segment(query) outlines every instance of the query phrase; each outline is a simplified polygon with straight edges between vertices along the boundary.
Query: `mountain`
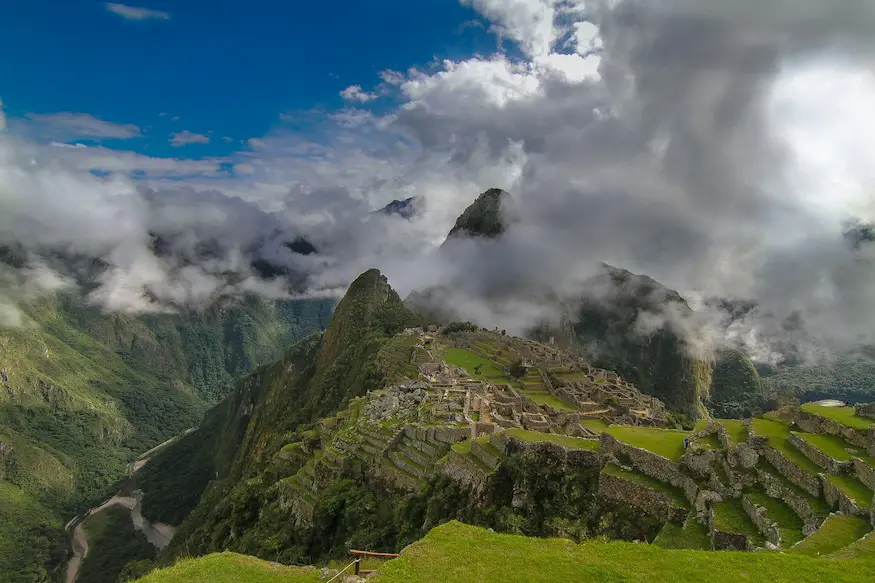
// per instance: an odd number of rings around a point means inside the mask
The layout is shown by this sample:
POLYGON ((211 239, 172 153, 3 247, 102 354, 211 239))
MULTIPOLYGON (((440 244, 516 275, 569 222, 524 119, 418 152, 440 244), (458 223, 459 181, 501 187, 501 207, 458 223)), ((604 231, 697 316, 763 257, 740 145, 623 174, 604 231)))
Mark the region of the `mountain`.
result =
POLYGON ((507 227, 502 218, 501 209, 502 202, 510 195, 502 189, 492 188, 479 195, 475 200, 458 218, 448 235, 447 241, 460 237, 473 237, 492 238, 497 237, 504 233, 507 227))
POLYGON ((692 317, 693 311, 678 293, 663 286, 651 278, 603 264, 601 273, 583 283, 579 306, 572 317, 572 324, 581 354, 600 367, 614 370, 634 383, 642 391, 660 398, 671 409, 695 418, 704 415, 703 401, 707 400, 711 381, 711 362, 696 356, 688 341, 673 325, 676 320, 692 317))
MULTIPOLYGON (((707 415, 703 402, 708 399, 712 362, 695 355, 689 343, 673 322, 691 316, 693 311, 681 296, 650 278, 601 263, 600 273, 581 284, 577 297, 560 299, 546 284, 541 290, 526 290, 529 296, 546 305, 553 305, 559 318, 554 322, 536 326, 530 333, 533 339, 552 342, 586 358, 596 366, 616 371, 644 392, 660 399, 672 410, 693 419, 707 415)), ((444 244, 465 237, 499 239, 509 226, 502 215, 501 204, 510 194, 500 189, 490 189, 479 196, 457 219, 444 244)), ((411 292, 406 300, 410 306, 431 319, 447 322, 458 318, 452 309, 452 287, 446 286, 411 292)))
POLYGON ((381 209, 374 212, 390 215, 398 216, 405 219, 411 218, 417 214, 422 203, 421 197, 411 197, 404 200, 394 200, 381 209))
POLYGON ((196 426, 207 408, 223 397, 241 376, 282 354, 283 348, 324 327, 332 310, 330 301, 273 302, 254 297, 223 301, 202 312, 184 311, 174 314, 142 315, 106 314, 73 294, 61 294, 19 306, 25 320, 20 327, 0 329, 0 506, 8 505, 18 515, 34 520, 0 521, 0 573, 1 581, 42 581, 53 575, 67 551, 62 523, 101 498, 125 475, 125 465, 142 452, 187 429, 196 426))

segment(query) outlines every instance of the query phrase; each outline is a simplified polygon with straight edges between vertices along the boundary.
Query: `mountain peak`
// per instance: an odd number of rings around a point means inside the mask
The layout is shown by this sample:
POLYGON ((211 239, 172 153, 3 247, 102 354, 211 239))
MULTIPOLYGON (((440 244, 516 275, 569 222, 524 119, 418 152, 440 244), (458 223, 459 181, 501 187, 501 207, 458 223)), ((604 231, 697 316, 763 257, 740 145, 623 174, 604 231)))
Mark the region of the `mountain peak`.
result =
POLYGON ((448 235, 447 240, 458 237, 479 237, 492 238, 500 236, 508 226, 502 221, 501 210, 502 201, 510 194, 500 188, 492 188, 481 194, 459 217, 448 235))

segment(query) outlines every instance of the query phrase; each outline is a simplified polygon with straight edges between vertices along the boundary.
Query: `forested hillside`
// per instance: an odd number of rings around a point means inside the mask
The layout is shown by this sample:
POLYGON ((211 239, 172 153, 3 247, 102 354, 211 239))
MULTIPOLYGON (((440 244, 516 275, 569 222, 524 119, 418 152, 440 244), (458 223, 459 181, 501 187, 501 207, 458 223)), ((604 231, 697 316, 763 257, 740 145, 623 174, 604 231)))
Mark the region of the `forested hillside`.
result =
POLYGON ((125 473, 125 466, 138 454, 180 432, 197 425, 207 407, 224 396, 236 380, 260 364, 276 359, 289 344, 325 327, 333 305, 327 301, 298 301, 274 302, 251 298, 212 307, 206 311, 144 316, 105 314, 74 296, 61 296, 21 306, 25 319, 20 327, 0 329, 0 486, 0 505, 18 519, 0 521, 0 581, 45 581, 54 575, 67 551, 62 522, 100 500, 125 473))

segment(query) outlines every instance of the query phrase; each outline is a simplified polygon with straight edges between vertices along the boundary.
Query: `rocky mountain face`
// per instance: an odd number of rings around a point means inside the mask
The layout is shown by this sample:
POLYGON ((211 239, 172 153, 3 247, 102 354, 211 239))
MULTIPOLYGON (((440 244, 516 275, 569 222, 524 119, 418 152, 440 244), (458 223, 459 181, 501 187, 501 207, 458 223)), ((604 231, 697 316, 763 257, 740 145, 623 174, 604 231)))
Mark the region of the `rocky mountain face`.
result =
POLYGON ((494 188, 484 192, 460 215, 447 237, 448 241, 458 237, 478 237, 491 238, 500 236, 506 229, 506 225, 501 213, 501 204, 509 194, 501 189, 494 188))
POLYGON ((7 573, 30 573, 20 581, 40 581, 58 567, 67 550, 62 523, 112 490, 114 483, 125 475, 125 465, 136 455, 187 429, 196 426, 206 409, 224 396, 241 376, 282 354, 283 347, 325 327, 332 310, 331 301, 274 302, 252 297, 223 302, 201 312, 135 316, 105 313, 71 293, 20 306, 24 325, 0 330, 0 504, 19 509, 11 523, 0 519, 0 540, 11 541, 8 554, 0 544, 0 580, 8 581, 7 573), (28 565, 10 566, 21 559, 28 565))

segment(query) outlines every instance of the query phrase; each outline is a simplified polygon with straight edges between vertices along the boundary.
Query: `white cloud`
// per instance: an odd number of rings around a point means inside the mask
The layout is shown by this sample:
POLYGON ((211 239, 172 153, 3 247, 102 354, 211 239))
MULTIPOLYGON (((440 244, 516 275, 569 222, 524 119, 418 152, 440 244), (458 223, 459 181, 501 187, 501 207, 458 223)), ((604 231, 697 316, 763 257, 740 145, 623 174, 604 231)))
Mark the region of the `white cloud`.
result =
POLYGON ((531 57, 542 57, 547 55, 560 35, 560 31, 554 24, 557 14, 557 7, 568 3, 561 0, 462 0, 463 4, 471 5, 492 23, 492 30, 501 36, 506 37, 519 43, 521 48, 531 57))
POLYGON ((1 99, 0 102, 0 131, 4 131, 6 128, 6 119, 5 114, 3 110, 3 104, 1 99))
POLYGON ((356 101, 364 103, 377 99, 377 94, 365 92, 360 85, 352 85, 341 91, 340 94, 344 100, 351 101, 356 101))
POLYGON ((61 112, 52 114, 38 114, 30 113, 25 116, 41 126, 40 131, 72 137, 129 139, 140 136, 141 131, 139 127, 133 124, 120 124, 103 120, 93 115, 82 113, 61 112))
POLYGON ((186 130, 172 134, 170 142, 173 147, 180 147, 191 144, 207 144, 210 142, 210 138, 206 135, 191 132, 187 130, 186 130))
POLYGON ((118 3, 105 3, 105 6, 108 11, 115 14, 128 21, 161 20, 170 20, 170 14, 166 12, 139 7, 133 7, 118 3))
POLYGON ((224 142, 229 143, 233 142, 233 138, 232 138, 228 136, 225 136, 222 138, 224 142))

